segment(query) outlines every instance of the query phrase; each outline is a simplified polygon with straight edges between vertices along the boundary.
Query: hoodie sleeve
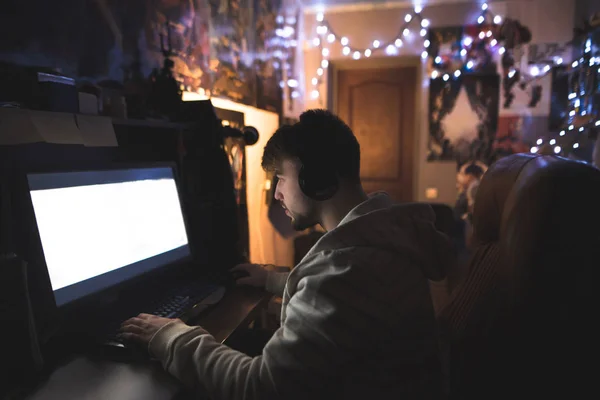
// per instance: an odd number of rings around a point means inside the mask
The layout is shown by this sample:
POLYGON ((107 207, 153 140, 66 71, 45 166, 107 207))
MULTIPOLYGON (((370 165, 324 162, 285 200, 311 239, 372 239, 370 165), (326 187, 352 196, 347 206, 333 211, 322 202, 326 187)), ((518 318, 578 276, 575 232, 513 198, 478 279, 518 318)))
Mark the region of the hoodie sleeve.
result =
POLYGON ((190 327, 180 322, 173 322, 163 327, 151 340, 149 346, 150 352, 160 360, 167 371, 190 386, 204 388, 212 398, 227 400, 232 399, 304 399, 327 393, 327 388, 343 371, 344 366, 350 365, 349 358, 358 356, 355 350, 364 346, 364 337, 368 337, 372 321, 357 309, 348 306, 352 298, 339 291, 339 284, 335 283, 322 260, 315 260, 313 270, 319 270, 319 274, 301 277, 294 285, 296 289, 286 308, 287 316, 282 326, 267 344, 261 356, 252 358, 219 343, 207 332, 199 327, 190 327), (345 312, 338 312, 343 303, 345 312))

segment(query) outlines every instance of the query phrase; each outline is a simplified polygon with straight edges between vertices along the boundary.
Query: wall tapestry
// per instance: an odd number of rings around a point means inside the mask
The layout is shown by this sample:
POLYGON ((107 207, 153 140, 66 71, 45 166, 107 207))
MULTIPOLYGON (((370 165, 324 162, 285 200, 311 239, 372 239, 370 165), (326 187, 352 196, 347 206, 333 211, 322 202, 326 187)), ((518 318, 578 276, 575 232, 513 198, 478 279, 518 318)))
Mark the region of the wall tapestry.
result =
POLYGON ((485 160, 489 158, 493 151, 493 144, 498 122, 499 76, 492 74, 464 74, 460 78, 447 81, 440 79, 430 79, 429 124, 430 128, 428 160, 457 160, 459 165, 469 160, 478 159, 485 160))

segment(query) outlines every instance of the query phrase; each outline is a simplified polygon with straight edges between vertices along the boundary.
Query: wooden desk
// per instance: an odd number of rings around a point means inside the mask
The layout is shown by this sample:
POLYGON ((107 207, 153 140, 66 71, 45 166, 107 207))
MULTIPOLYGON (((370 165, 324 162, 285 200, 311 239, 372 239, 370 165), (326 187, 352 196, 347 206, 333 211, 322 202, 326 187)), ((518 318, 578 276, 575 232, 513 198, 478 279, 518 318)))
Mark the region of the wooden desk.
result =
MULTIPOLYGON (((182 386, 175 379, 165 372, 157 362, 122 363, 113 361, 93 359, 82 354, 67 364, 55 370, 27 399, 36 400, 142 400, 168 400, 177 398, 183 391, 182 386)), ((223 342, 238 329, 243 327, 259 316, 261 308, 266 305, 270 296, 265 291, 244 287, 237 287, 229 290, 221 301, 205 314, 200 316, 194 324, 202 326, 218 340, 223 342)))

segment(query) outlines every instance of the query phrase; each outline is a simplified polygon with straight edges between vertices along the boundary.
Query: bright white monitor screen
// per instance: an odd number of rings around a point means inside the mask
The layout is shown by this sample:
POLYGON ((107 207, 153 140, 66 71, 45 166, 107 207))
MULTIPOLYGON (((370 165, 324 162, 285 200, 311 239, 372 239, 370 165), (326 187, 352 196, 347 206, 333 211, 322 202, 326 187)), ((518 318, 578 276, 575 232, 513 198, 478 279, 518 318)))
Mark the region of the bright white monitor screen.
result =
POLYGON ((185 225, 173 171, 171 167, 153 167, 129 169, 58 173, 28 174, 28 180, 33 207, 50 280, 57 307, 105 289, 153 270, 186 258, 190 253, 185 225))

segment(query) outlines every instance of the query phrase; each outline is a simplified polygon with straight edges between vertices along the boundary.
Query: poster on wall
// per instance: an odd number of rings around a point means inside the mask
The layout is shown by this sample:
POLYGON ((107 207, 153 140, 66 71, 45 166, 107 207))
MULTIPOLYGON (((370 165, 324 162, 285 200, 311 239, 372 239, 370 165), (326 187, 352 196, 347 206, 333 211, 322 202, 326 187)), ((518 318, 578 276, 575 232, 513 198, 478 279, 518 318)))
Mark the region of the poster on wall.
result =
POLYGON ((543 117, 520 115, 514 115, 512 116, 500 116, 498 123, 498 129, 492 146, 494 158, 499 158, 508 155, 518 153, 528 153, 532 147, 536 145, 536 140, 541 137, 544 138, 550 136, 548 128, 548 117, 543 117))
POLYGON ((440 79, 431 79, 430 84, 429 117, 430 132, 429 132, 428 161, 443 160, 456 160, 460 164, 473 159, 487 160, 492 152, 492 146, 498 123, 499 76, 494 74, 464 74, 460 78, 447 81, 440 79))

